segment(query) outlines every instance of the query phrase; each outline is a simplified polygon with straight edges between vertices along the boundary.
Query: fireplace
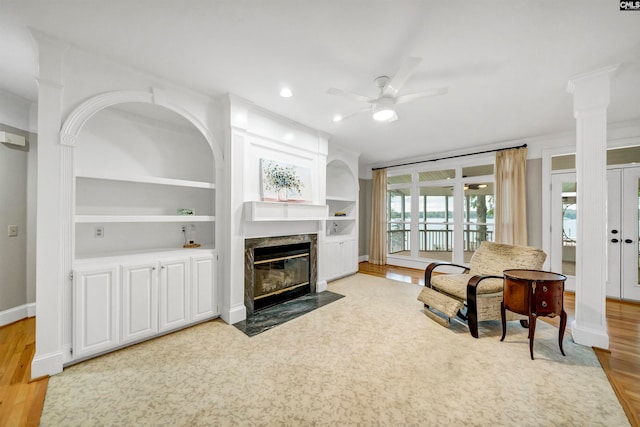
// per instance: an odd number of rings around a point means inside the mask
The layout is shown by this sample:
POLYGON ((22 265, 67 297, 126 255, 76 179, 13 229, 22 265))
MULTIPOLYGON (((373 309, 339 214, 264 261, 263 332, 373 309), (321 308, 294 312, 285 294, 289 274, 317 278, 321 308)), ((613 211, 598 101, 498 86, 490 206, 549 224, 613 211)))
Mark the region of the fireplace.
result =
POLYGON ((315 287, 317 276, 317 237, 314 233, 305 235, 285 236, 250 239, 245 240, 245 305, 247 309, 247 314, 278 304, 315 291, 315 287))

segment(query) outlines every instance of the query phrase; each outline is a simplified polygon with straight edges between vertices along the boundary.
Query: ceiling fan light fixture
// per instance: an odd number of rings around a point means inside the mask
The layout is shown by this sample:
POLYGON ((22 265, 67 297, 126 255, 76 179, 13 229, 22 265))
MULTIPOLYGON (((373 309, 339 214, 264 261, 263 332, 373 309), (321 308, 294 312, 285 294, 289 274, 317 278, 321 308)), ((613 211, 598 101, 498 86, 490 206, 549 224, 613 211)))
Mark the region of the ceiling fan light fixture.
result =
POLYGON ((383 98, 374 104, 373 111, 373 119, 377 121, 384 122, 396 120, 397 116, 394 108, 394 104, 392 98, 383 98))

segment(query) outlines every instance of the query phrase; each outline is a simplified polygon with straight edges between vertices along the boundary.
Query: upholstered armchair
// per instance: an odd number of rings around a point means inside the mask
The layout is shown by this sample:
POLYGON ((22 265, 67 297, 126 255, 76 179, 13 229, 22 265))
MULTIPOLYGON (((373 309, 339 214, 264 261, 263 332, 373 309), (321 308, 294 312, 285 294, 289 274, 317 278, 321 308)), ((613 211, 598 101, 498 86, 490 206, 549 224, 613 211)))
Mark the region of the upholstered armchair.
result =
MULTIPOLYGON (((503 271, 509 269, 525 269, 540 270, 546 258, 546 254, 542 250, 532 247, 516 246, 483 241, 471 258, 469 267, 445 262, 435 262, 428 265, 425 271, 425 287, 417 298, 425 304, 425 313, 434 319, 448 326, 451 318, 456 315, 467 322, 472 336, 478 339, 478 322, 489 320, 501 320, 500 306, 503 298, 503 271), (457 269, 459 273, 436 273, 438 269, 448 271, 457 269), (446 317, 439 316, 432 310, 437 310, 446 317)), ((507 320, 516 320, 525 318, 514 313, 507 312, 507 320)))

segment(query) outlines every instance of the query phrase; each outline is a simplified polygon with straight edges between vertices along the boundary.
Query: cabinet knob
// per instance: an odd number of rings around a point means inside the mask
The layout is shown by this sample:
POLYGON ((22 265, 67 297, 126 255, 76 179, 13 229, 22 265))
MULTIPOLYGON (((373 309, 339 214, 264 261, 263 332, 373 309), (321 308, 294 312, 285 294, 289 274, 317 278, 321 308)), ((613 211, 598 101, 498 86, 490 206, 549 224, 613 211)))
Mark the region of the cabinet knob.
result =
POLYGON ((165 268, 164 264, 162 267, 161 265, 161 269, 165 269, 165 268))
POLYGON ((634 242, 630 239, 625 239, 625 243, 629 244, 634 242))
POLYGON ((543 289, 542 287, 543 292, 547 292, 548 289, 546 285, 544 287, 543 285, 543 289))
POLYGON ((545 308, 547 307, 547 303, 546 301, 542 301, 541 304, 542 307, 545 308))
POLYGON ((152 271, 155 271, 156 269, 156 267, 152 267, 152 271))
POLYGON ((612 234, 617 234, 618 232, 618 230, 614 229, 612 230, 611 231, 612 234))
POLYGON ((610 240, 612 241, 610 242, 614 243, 618 243, 619 241, 618 239, 614 238, 610 240))

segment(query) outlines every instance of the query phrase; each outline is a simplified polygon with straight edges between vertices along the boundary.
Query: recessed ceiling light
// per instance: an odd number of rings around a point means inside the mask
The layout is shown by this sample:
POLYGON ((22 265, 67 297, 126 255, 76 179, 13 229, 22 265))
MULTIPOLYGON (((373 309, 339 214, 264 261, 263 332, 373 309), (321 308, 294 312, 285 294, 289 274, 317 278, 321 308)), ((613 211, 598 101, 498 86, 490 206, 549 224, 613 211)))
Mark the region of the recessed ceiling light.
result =
POLYGON ((285 98, 289 98, 292 97, 293 93, 292 93, 291 89, 285 87, 280 90, 280 96, 285 98))
POLYGON ((342 121, 342 118, 344 118, 340 115, 335 115, 333 118, 333 122, 338 122, 342 121))

